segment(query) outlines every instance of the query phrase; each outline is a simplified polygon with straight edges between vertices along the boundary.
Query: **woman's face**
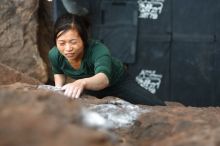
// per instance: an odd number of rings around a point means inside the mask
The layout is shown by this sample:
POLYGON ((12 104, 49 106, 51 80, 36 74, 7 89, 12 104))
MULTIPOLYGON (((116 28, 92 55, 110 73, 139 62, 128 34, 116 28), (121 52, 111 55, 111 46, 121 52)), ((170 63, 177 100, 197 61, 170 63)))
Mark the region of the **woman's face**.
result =
POLYGON ((57 37, 58 35, 59 37, 56 40, 57 47, 61 54, 65 56, 68 60, 78 60, 82 58, 84 51, 84 45, 82 40, 76 29, 70 29, 66 31, 66 32, 59 36, 60 33, 62 33, 62 32, 58 33, 57 37))

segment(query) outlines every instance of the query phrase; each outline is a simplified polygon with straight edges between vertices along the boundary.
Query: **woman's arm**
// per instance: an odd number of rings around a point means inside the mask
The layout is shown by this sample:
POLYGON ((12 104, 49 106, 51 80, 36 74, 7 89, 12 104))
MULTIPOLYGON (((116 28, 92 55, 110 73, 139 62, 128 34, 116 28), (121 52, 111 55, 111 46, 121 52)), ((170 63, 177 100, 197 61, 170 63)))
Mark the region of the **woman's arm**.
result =
POLYGON ((67 96, 74 98, 79 98, 84 89, 90 90, 94 90, 97 91, 105 88, 109 85, 109 81, 107 77, 104 73, 99 73, 91 77, 77 80, 72 83, 67 84, 62 87, 63 90, 65 90, 64 94, 67 96))
POLYGON ((62 87, 65 83, 66 79, 64 74, 55 74, 54 77, 55 86, 58 87, 62 87))
POLYGON ((103 73, 99 73, 89 78, 82 79, 85 81, 85 89, 97 91, 105 88, 109 85, 109 80, 105 74, 103 73))

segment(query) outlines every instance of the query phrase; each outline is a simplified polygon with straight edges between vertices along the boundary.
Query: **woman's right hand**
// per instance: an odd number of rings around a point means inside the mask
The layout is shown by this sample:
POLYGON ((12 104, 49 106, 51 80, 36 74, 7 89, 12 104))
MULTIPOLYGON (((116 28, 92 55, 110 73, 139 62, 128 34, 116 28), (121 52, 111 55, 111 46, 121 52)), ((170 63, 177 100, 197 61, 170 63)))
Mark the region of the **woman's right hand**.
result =
POLYGON ((84 80, 82 79, 80 79, 75 81, 71 83, 69 83, 67 84, 62 87, 62 90, 64 90, 64 95, 65 95, 73 99, 75 98, 79 98, 83 91, 84 91, 85 85, 86 84, 84 80))

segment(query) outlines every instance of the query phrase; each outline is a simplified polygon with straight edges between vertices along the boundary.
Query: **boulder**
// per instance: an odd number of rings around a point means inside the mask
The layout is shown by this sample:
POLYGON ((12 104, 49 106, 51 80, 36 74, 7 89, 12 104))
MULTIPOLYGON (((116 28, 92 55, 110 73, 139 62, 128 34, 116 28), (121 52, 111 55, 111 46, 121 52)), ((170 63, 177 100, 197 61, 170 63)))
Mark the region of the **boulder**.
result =
POLYGON ((41 82, 36 79, 35 79, 24 74, 8 66, 1 63, 0 64, 0 74, 2 75, 0 79, 0 85, 5 85, 12 84, 18 82, 32 84, 36 85, 41 84, 42 84, 41 82))
POLYGON ((166 106, 164 107, 148 107, 152 112, 145 113, 140 117, 138 121, 133 127, 128 130, 130 134, 128 134, 130 139, 128 143, 132 143, 139 146, 153 145, 154 146, 218 146, 220 141, 219 140, 220 137, 218 133, 220 132, 220 107, 205 107, 201 108, 195 107, 173 106, 166 106))
POLYGON ((107 135, 101 132, 86 128, 73 123, 77 118, 77 114, 79 110, 80 104, 75 102, 70 102, 63 96, 59 94, 57 95, 47 91, 43 90, 37 90, 36 86, 31 86, 27 84, 16 83, 16 84, 5 86, 0 86, 0 141, 0 145, 10 146, 14 145, 18 146, 22 146, 26 145, 31 146, 94 146, 113 146, 109 140, 107 135))
MULTIPOLYGON (((56 146, 60 145, 65 146, 114 146, 147 146, 206 146, 218 146, 220 142, 220 138, 219 134, 220 130, 220 107, 186 107, 180 104, 170 104, 167 106, 157 106, 137 105, 133 106, 126 103, 127 109, 122 102, 118 102, 114 103, 115 97, 106 97, 102 99, 98 99, 92 96, 84 95, 80 98, 72 101, 62 94, 49 89, 53 88, 39 88, 39 86, 20 83, 15 84, 0 86, 0 145, 12 145, 21 146, 25 145, 34 146, 36 145, 45 146, 51 145, 56 146), (117 128, 119 125, 115 125, 116 128, 106 129, 94 128, 84 125, 81 115, 83 109, 91 110, 91 106, 93 113, 107 112, 103 118, 110 119, 115 117, 118 118, 116 122, 124 122, 123 113, 130 113, 130 115, 134 114, 133 111, 139 109, 143 110, 133 124, 128 126, 117 128), (108 105, 112 110, 107 109, 108 105), (116 114, 108 114, 112 112, 116 114)), ((97 123, 99 122, 97 116, 90 116, 90 122, 97 123)), ((126 119, 130 119, 129 114, 125 114, 126 119)))
POLYGON ((38 0, 27 0, 29 1, 21 0, 0 0, 0 41, 1 39, 0 46, 0 55, 1 53, 0 62, 1 62, 19 71, 39 80, 45 83, 48 78, 46 66, 40 56, 38 51, 37 40, 38 23, 37 20, 38 4, 38 0))

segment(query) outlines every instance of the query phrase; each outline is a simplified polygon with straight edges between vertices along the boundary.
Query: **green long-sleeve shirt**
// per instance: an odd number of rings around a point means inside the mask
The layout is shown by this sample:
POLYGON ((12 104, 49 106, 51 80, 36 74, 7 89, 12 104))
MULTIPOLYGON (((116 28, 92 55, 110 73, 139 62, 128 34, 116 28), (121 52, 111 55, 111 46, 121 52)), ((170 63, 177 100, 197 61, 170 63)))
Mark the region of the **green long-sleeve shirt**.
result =
POLYGON ((98 73, 104 73, 108 78, 110 82, 110 86, 114 84, 121 78, 124 71, 123 64, 118 60, 112 57, 107 47, 98 41, 92 40, 91 39, 87 48, 85 48, 85 53, 81 62, 81 64, 80 68, 76 70, 70 65, 68 61, 58 50, 56 46, 51 49, 49 53, 49 58, 52 68, 53 73, 56 74, 63 74, 70 77, 74 79, 79 79, 83 78, 90 77, 98 73))

